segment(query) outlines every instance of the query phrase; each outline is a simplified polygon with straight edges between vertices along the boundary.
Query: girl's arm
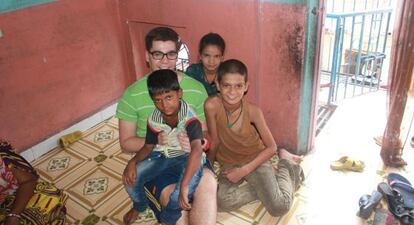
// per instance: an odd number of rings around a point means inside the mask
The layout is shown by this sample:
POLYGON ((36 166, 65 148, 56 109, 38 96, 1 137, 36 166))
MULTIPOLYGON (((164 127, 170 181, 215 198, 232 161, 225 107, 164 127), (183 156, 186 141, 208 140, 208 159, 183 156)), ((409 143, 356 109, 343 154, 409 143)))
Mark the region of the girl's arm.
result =
MULTIPOLYGON (((16 193, 16 198, 11 209, 10 213, 20 215, 25 208, 31 197, 33 196, 35 187, 37 183, 38 177, 35 175, 26 171, 22 170, 12 167, 11 170, 13 174, 16 178, 19 186, 16 193)), ((7 217, 6 221, 8 221, 5 223, 9 225, 8 220, 14 220, 17 218, 13 217, 7 217)))
POLYGON ((209 161, 213 164, 215 159, 216 151, 217 153, 217 148, 219 141, 217 132, 216 121, 216 116, 217 112, 216 111, 218 107, 217 97, 210 97, 205 101, 204 108, 208 130, 208 136, 210 143, 210 148, 208 152, 207 153, 209 161))

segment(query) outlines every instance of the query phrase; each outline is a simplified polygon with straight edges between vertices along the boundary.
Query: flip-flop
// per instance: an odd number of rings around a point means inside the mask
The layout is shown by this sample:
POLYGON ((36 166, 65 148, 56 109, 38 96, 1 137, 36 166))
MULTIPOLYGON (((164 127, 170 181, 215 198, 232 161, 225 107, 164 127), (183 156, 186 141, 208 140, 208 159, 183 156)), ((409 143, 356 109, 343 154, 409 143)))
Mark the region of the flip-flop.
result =
POLYGON ((356 160, 351 158, 347 156, 344 156, 339 159, 335 161, 331 162, 330 166, 332 170, 347 170, 357 172, 362 172, 365 166, 364 162, 360 160, 356 160))
POLYGON ((359 204, 360 209, 357 215, 362 218, 364 219, 368 219, 368 218, 372 213, 383 197, 381 193, 377 191, 373 191, 371 195, 369 195, 367 194, 360 197, 359 204))
POLYGON ((395 173, 390 173, 387 178, 388 182, 388 183, 391 187, 391 188, 400 193, 403 198, 404 202, 404 207, 412 209, 414 209, 414 188, 412 185, 406 178, 399 174, 395 173))
POLYGON ((401 195, 396 191, 391 188, 388 183, 382 182, 378 184, 377 189, 383 196, 387 202, 389 210, 393 215, 399 219, 407 213, 407 211, 404 207, 404 202, 401 195))

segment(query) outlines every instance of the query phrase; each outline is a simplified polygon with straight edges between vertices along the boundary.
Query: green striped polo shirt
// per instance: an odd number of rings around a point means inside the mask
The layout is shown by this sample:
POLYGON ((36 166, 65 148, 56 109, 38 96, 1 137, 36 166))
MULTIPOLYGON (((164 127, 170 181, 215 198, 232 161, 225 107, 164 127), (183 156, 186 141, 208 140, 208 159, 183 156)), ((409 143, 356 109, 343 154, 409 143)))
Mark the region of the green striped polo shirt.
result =
MULTIPOLYGON (((117 106, 116 117, 122 120, 136 123, 137 127, 136 135, 139 137, 145 137, 146 131, 147 119, 155 108, 152 100, 149 95, 147 85, 147 79, 149 74, 148 74, 128 87, 119 101, 117 106)), ((183 91, 183 98, 191 108, 193 108, 201 122, 205 122, 204 107, 204 101, 206 100, 207 96, 206 90, 202 84, 196 80, 184 74, 180 82, 180 86, 183 91)))

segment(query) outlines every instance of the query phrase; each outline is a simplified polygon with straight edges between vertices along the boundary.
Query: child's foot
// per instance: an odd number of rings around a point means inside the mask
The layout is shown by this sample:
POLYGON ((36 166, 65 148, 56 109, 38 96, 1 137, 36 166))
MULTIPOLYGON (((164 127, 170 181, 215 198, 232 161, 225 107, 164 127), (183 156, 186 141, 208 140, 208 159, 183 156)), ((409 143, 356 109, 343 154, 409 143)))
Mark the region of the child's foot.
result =
POLYGON ((278 151, 279 153, 278 155, 280 159, 286 159, 296 164, 298 164, 303 160, 303 156, 296 155, 289 152, 285 149, 284 150, 283 148, 278 151))
POLYGON ((134 221, 138 219, 139 212, 132 208, 123 216, 123 221, 125 225, 131 225, 134 221))

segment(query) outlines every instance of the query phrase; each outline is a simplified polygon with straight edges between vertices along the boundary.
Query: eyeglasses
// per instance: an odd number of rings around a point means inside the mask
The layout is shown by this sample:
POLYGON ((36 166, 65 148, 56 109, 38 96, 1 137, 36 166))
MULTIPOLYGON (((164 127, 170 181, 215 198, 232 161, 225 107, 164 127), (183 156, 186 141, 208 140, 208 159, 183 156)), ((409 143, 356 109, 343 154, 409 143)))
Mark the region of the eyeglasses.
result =
POLYGON ((170 60, 174 60, 178 58, 178 53, 174 51, 169 51, 171 52, 164 53, 160 51, 152 51, 154 52, 149 52, 151 55, 153 59, 158 60, 162 60, 164 57, 165 56, 170 60))

